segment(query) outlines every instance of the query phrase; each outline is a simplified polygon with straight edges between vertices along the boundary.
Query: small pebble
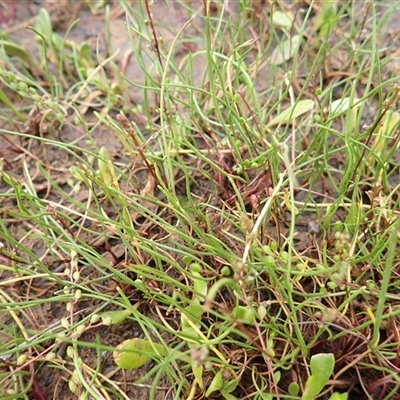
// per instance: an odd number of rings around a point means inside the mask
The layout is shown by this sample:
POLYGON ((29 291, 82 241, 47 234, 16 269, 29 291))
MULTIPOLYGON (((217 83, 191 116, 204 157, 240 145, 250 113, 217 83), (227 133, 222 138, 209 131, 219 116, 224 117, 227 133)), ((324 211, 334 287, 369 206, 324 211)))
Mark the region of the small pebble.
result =
POLYGON ((320 225, 317 223, 313 221, 310 221, 308 224, 308 229, 309 233, 314 234, 318 234, 320 231, 320 225))

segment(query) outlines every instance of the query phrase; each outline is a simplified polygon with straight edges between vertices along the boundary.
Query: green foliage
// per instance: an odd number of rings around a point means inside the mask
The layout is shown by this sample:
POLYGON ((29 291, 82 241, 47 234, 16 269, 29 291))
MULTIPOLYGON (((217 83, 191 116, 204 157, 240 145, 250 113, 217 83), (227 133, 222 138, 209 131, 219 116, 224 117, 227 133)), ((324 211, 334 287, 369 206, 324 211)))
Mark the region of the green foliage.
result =
POLYGON ((132 312, 129 310, 123 310, 119 311, 111 311, 105 312, 101 314, 101 318, 102 322, 106 325, 112 325, 120 323, 124 321, 127 317, 131 315, 132 312))
POLYGON ((139 368, 145 364, 146 362, 150 360, 153 354, 157 354, 162 356, 167 354, 167 350, 163 346, 156 343, 153 343, 143 339, 137 338, 126 340, 119 345, 117 347, 113 354, 115 363, 122 369, 135 369, 139 368), (158 353, 154 353, 155 350, 158 353))
POLYGON ((304 392, 302 396, 302 400, 314 400, 316 396, 320 393, 327 383, 332 374, 334 370, 335 363, 334 354, 318 354, 311 357, 310 365, 311 373, 310 377, 307 379, 304 392))
MULTIPOLYGON (((17 42, 11 31, 0 38, 0 272, 1 398, 26 398, 43 371, 60 371, 69 378, 63 389, 85 398, 137 398, 137 387, 154 400, 165 386, 172 397, 193 400, 220 398, 231 400, 252 396, 256 399, 313 399, 332 392, 331 400, 351 398, 352 386, 337 388, 350 372, 356 378, 360 368, 377 379, 360 383, 366 394, 390 399, 400 386, 393 360, 397 358, 398 338, 390 332, 400 314, 399 247, 399 91, 395 69, 395 41, 388 27, 399 5, 370 2, 312 2, 304 9, 300 3, 240 1, 237 8, 228 2, 205 2, 201 9, 188 2, 120 2, 116 9, 101 2, 87 1, 80 21, 72 21, 65 33, 54 24, 54 15, 42 8, 24 34, 30 37, 32 49, 17 42), (82 36, 88 29, 104 33, 99 41, 82 36), (105 355, 113 353, 115 364, 105 355)), ((29 397, 52 397, 30 392, 29 397)))

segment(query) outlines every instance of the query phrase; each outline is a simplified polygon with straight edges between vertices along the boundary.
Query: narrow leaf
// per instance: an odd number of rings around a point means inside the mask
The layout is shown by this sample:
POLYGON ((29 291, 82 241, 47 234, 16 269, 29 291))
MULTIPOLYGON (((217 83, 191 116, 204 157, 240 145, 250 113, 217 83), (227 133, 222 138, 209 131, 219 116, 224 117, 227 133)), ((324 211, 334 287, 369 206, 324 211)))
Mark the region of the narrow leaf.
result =
POLYGON ((98 162, 99 172, 102 179, 104 183, 108 186, 110 186, 112 181, 112 177, 110 173, 110 169, 109 168, 108 163, 112 158, 111 154, 109 150, 106 146, 102 146, 100 150, 100 157, 98 158, 98 162))
POLYGON ((337 7, 334 1, 328 1, 330 0, 321 2, 321 7, 317 15, 314 25, 313 30, 314 32, 320 29, 319 36, 321 38, 325 38, 329 37, 335 24, 337 21, 337 7))
POLYGON ((204 386, 203 379, 203 366, 201 365, 197 366, 192 368, 193 373, 196 381, 200 388, 201 389, 203 390, 204 386))
POLYGON ((27 64, 31 66, 34 66, 38 71, 39 69, 38 65, 36 62, 26 50, 21 46, 15 44, 11 42, 4 40, 0 40, 0 48, 3 48, 6 53, 10 56, 18 57, 22 60, 27 64))

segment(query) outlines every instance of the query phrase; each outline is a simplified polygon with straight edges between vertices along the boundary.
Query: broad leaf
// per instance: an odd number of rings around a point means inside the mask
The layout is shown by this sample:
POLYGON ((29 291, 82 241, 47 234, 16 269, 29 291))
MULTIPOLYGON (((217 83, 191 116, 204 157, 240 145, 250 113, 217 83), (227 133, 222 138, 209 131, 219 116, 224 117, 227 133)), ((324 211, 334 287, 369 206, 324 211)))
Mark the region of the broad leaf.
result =
POLYGON ((325 354, 321 353, 323 354, 318 354, 311 357, 310 367, 311 369, 311 375, 308 379, 305 386, 305 390, 302 397, 302 400, 314 400, 317 395, 322 391, 334 371, 335 359, 333 353, 325 354))
POLYGON ((105 312, 101 314, 101 318, 102 322, 106 325, 114 325, 124 321, 126 318, 132 314, 132 310, 120 310, 116 311, 113 311, 105 312))
POLYGON ((117 346, 117 350, 113 352, 114 361, 120 368, 125 369, 136 369, 141 367, 155 355, 155 350, 160 354, 158 355, 167 356, 167 351, 164 346, 156 343, 152 343, 144 339, 139 338, 135 338, 126 340, 117 346))
POLYGON ((283 41, 279 43, 272 53, 270 57, 270 62, 276 66, 278 66, 284 63, 293 57, 298 48, 301 39, 301 35, 295 35, 288 39, 283 41))
POLYGON ((206 392, 205 397, 209 397, 213 392, 218 391, 222 388, 224 384, 221 371, 219 371, 215 376, 206 392))
POLYGON ((275 26, 283 28, 290 29, 291 28, 293 23, 293 19, 289 17, 287 13, 286 13, 282 11, 278 10, 273 12, 272 17, 272 24, 275 26))
POLYGON ((304 114, 314 108, 314 101, 310 99, 306 99, 299 101, 295 104, 279 114, 268 123, 266 127, 271 128, 277 126, 281 124, 286 124, 290 122, 299 116, 304 114))
POLYGON ((354 104, 358 102, 360 100, 357 98, 344 97, 336 100, 332 102, 329 108, 329 111, 332 117, 333 116, 339 115, 345 112, 349 109, 354 107, 354 104))

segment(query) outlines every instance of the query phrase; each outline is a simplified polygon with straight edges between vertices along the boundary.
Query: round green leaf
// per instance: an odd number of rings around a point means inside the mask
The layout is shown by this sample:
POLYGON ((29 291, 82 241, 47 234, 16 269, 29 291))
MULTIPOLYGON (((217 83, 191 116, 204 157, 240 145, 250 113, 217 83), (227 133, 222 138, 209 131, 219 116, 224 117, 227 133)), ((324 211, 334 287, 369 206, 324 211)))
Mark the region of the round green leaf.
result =
POLYGON ((166 349, 161 345, 156 343, 152 343, 144 339, 136 338, 126 340, 119 345, 118 344, 117 350, 113 352, 114 361, 120 368, 125 369, 136 369, 142 366, 151 359, 151 356, 155 354, 153 349, 156 349, 160 355, 165 356, 167 353, 166 349))

